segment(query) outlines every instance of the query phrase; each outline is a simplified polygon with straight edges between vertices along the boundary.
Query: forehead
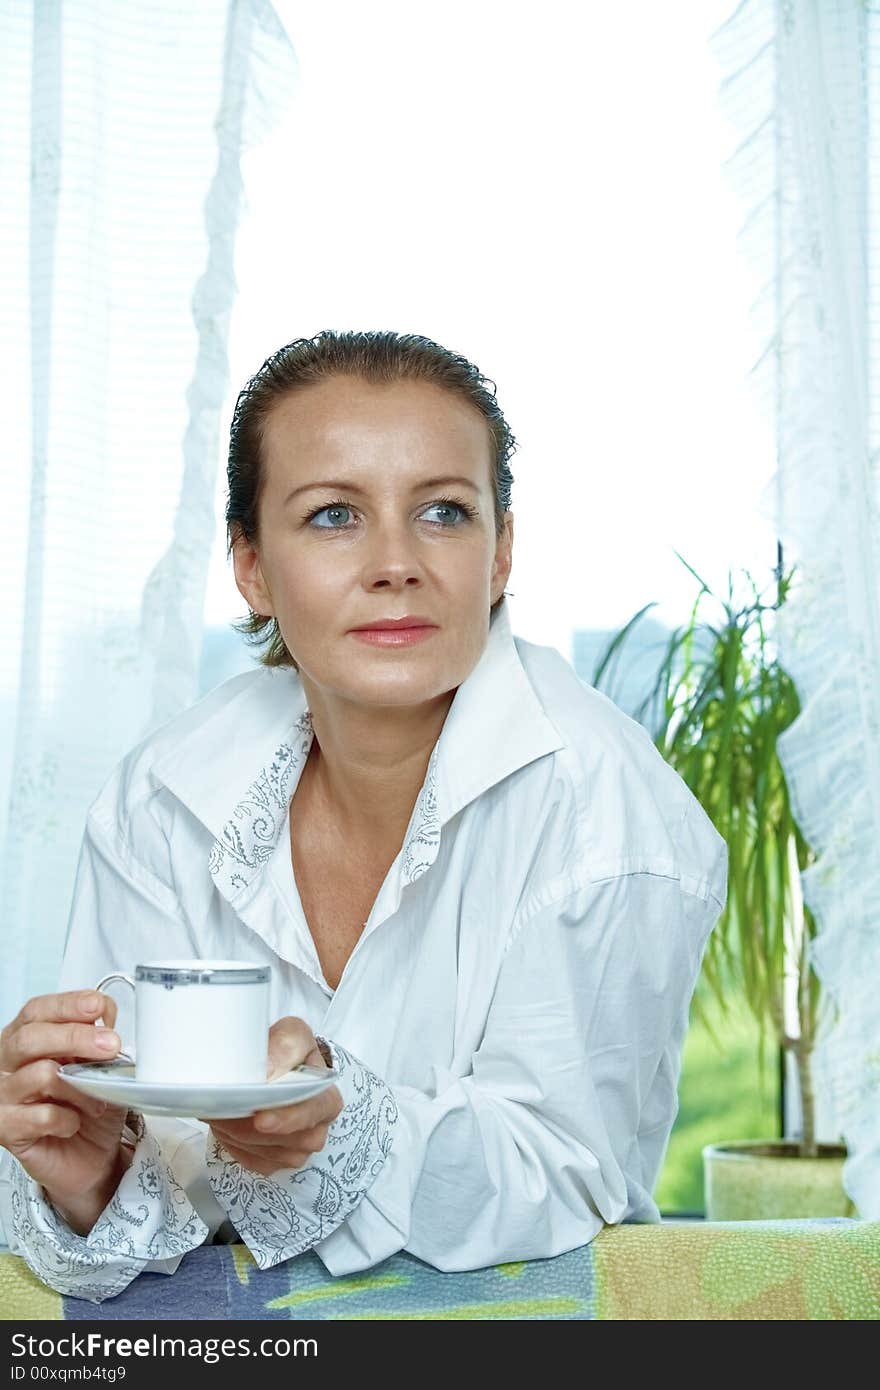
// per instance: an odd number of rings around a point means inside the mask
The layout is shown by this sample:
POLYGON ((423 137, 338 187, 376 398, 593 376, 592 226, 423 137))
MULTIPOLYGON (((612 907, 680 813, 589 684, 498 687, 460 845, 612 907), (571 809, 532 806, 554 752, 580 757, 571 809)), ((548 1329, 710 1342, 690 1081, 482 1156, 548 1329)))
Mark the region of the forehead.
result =
POLYGON ((287 467, 298 459, 310 464, 352 457, 369 458, 372 453, 387 459, 389 449, 417 457, 454 456, 462 463, 471 460, 475 468, 484 466, 491 453, 491 437, 487 421, 477 407, 456 393, 428 381, 399 381, 375 384, 356 377, 338 376, 297 388, 273 405, 264 424, 263 441, 267 457, 283 456, 287 467))

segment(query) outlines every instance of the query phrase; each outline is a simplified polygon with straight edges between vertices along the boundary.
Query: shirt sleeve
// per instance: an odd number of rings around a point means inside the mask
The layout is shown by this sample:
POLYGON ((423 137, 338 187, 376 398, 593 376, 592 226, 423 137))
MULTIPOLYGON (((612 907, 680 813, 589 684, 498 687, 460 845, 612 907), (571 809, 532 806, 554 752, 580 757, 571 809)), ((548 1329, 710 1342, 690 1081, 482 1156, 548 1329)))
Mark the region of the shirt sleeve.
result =
POLYGON ((661 1218, 650 1195, 676 1114, 678 1069, 691 1001, 708 938, 722 910, 725 892, 690 893, 678 878, 637 871, 572 888, 515 925, 504 955, 483 1038, 467 1075, 457 1076, 436 1063, 429 1091, 395 1084, 390 1087, 398 1113, 393 1145, 374 1181, 347 1219, 315 1245, 316 1252, 334 1276, 365 1269, 403 1249, 440 1270, 464 1270, 517 1260, 548 1258, 589 1242, 605 1224, 661 1218), (643 1160, 639 1142, 640 1127, 651 1137, 643 1160))
POLYGON ((300 1168, 278 1170, 268 1178, 235 1162, 212 1132, 206 1146, 207 1166, 212 1192, 262 1270, 315 1247, 355 1211, 382 1170, 391 1151, 399 1116, 392 1089, 349 1051, 330 1039, 317 1038, 329 1048, 344 1108, 329 1126, 324 1147, 300 1168))
POLYGON ((73 1231, 48 1200, 43 1189, 11 1154, 4 1150, 0 1162, 0 1206, 11 1252, 21 1256, 38 1278, 58 1292, 98 1303, 121 1292, 144 1269, 172 1274, 187 1251, 202 1243, 210 1231, 195 1211, 155 1135, 149 1132, 141 1116, 140 1124, 132 1161, 110 1202, 86 1236, 73 1231))
MULTIPOLYGON (((213 1237, 225 1219, 205 1180, 199 1187, 199 1175, 205 1173, 205 1125, 195 1121, 140 1116, 141 1124, 133 1159, 114 1196, 89 1233, 83 1237, 72 1230, 47 1199, 43 1189, 8 1151, 0 1150, 0 1216, 10 1250, 23 1258, 37 1276, 56 1291, 98 1302, 119 1292, 144 1270, 173 1274, 185 1253, 213 1237)), ((189 957, 199 954, 177 909, 175 893, 135 856, 117 828, 89 813, 81 846, 58 990, 92 988, 105 973, 129 970, 132 960, 164 954, 189 957)), ((129 1001, 121 996, 118 1028, 125 1042, 133 1038, 133 1014, 129 1001)))

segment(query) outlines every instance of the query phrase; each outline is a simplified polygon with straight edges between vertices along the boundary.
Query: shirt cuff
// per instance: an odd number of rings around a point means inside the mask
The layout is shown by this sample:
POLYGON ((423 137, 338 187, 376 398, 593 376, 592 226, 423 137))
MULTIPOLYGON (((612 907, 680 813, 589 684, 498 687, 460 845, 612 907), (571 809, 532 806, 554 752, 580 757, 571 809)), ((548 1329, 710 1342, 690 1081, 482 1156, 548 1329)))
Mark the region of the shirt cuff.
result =
POLYGON ((340 1045, 322 1037, 315 1040, 326 1045, 338 1075, 336 1083, 343 1101, 343 1109, 329 1127, 325 1146, 304 1165, 294 1169, 281 1169, 268 1178, 236 1163, 211 1131, 206 1146, 206 1162, 212 1190, 261 1269, 270 1268, 313 1247, 333 1231, 356 1209, 381 1170, 391 1150, 399 1113, 393 1094, 386 1083, 340 1045))
POLYGON ((149 1263, 182 1258, 183 1254, 204 1242, 209 1232, 164 1158, 159 1142, 152 1136, 139 1115, 132 1160, 114 1195, 87 1235, 74 1232, 48 1200, 41 1185, 13 1158, 9 1169, 10 1199, 10 1249, 23 1258, 38 1278, 58 1292, 98 1303, 121 1292, 149 1263))

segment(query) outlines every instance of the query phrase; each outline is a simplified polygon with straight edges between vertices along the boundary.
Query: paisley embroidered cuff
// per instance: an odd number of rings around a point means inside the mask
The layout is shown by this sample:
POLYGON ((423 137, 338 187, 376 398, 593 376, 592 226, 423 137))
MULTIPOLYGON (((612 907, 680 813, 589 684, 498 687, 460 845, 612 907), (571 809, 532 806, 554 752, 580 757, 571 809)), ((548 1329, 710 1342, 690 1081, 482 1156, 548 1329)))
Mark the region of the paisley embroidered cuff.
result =
POLYGON ((38 1278, 58 1292, 98 1303, 120 1292, 139 1274, 147 1262, 181 1255, 203 1243, 209 1232, 163 1157, 158 1142, 141 1123, 135 1137, 134 1155, 113 1197, 87 1236, 73 1232, 47 1199, 40 1185, 13 1159, 8 1172, 11 1204, 12 1248, 21 1255, 38 1278))
POLYGON ((399 1111, 389 1086, 339 1044, 319 1038, 328 1048, 339 1077, 336 1082, 345 1107, 329 1127, 325 1146, 300 1168, 280 1170, 267 1178, 235 1162, 212 1133, 207 1137, 206 1158, 210 1184, 214 1194, 261 1269, 269 1268, 315 1246, 335 1229, 356 1209, 382 1168, 392 1146, 399 1111))

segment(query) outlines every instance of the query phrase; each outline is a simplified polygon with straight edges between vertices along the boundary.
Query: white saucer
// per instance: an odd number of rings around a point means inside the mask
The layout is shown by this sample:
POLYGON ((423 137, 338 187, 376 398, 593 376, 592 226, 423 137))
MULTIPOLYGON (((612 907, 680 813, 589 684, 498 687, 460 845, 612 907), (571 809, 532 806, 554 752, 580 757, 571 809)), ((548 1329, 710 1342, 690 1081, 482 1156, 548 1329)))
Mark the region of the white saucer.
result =
POLYGON ((147 1114, 205 1119, 242 1118, 259 1111, 293 1104, 318 1094, 338 1080, 338 1071, 305 1065, 267 1082, 248 1084, 213 1085, 146 1082, 136 1080, 134 1064, 124 1062, 112 1062, 105 1064, 70 1063, 59 1067, 59 1072, 70 1084, 88 1095, 147 1114))

